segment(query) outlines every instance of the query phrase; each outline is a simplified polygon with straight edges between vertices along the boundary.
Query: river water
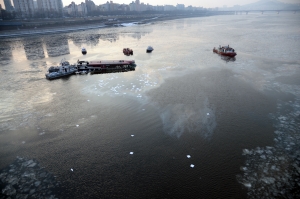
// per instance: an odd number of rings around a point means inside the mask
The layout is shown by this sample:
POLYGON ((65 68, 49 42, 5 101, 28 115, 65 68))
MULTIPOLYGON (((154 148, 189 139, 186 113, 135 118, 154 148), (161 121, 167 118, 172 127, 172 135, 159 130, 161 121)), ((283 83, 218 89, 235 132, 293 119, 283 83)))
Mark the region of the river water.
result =
POLYGON ((55 193, 58 198, 278 198, 295 198, 299 196, 300 148, 300 22, 300 13, 267 13, 259 14, 205 17, 156 22, 149 24, 97 29, 59 34, 3 39, 0 46, 0 169, 8 166, 18 157, 35 160, 60 182, 60 192, 55 193), (45 73, 50 66, 59 64, 62 58, 74 63, 78 60, 135 60, 137 66, 135 71, 120 73, 77 75, 51 81, 45 80, 45 73), (237 52, 236 59, 227 59, 212 52, 213 47, 230 44, 237 52), (134 56, 126 57, 121 51, 126 47, 133 48, 134 56), (146 48, 153 45, 154 51, 147 55, 146 48), (87 48, 87 55, 81 55, 81 47, 87 48))

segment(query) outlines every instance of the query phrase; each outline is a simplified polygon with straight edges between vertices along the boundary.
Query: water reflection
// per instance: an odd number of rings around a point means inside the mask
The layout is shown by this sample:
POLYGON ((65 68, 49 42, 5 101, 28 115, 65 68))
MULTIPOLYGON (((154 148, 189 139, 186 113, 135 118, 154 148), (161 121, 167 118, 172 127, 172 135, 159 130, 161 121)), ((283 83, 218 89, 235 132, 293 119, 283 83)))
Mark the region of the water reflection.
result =
POLYGON ((37 60, 35 59, 45 58, 44 50, 43 47, 43 43, 41 39, 42 38, 34 38, 36 39, 26 40, 23 43, 23 44, 26 56, 27 59, 30 60, 37 60))
POLYGON ((47 51, 49 57, 56 57, 62 55, 70 54, 68 39, 65 35, 64 36, 50 37, 50 36, 45 38, 45 42, 47 51))
POLYGON ((9 60, 11 59, 12 55, 12 50, 10 44, 9 46, 9 42, 4 42, 6 41, 2 42, 1 41, 0 50, 0 56, 1 64, 3 64, 9 60))
POLYGON ((99 44, 100 35, 91 34, 85 35, 87 34, 74 34, 76 35, 72 35, 70 39, 72 40, 75 46, 80 47, 84 44, 84 45, 91 46, 95 46, 99 44))
POLYGON ((221 59, 227 62, 232 62, 236 61, 236 58, 235 57, 221 56, 221 59))

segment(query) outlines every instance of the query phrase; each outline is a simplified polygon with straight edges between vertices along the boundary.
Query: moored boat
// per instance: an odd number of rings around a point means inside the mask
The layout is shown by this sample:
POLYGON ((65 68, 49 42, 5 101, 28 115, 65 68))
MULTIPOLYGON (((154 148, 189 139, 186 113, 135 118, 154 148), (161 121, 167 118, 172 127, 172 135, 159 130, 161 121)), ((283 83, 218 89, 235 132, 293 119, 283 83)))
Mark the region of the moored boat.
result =
POLYGON ((154 50, 152 46, 148 46, 146 50, 147 53, 150 53, 154 50))
POLYGON ((78 71, 75 65, 70 65, 70 63, 66 61, 64 61, 58 66, 52 66, 48 69, 48 73, 45 74, 46 78, 50 80, 54 79, 71 75, 78 71))
POLYGON ((123 48, 123 53, 128 56, 133 55, 133 50, 129 48, 123 48))
POLYGON ((217 48, 214 47, 213 52, 223 56, 235 57, 237 54, 233 48, 229 47, 229 45, 227 46, 220 46, 217 48))
POLYGON ((108 60, 88 61, 79 61, 78 59, 77 66, 76 64, 78 71, 80 71, 87 70, 91 72, 98 72, 100 73, 117 71, 121 72, 125 72, 128 71, 135 70, 136 65, 134 60, 108 60))

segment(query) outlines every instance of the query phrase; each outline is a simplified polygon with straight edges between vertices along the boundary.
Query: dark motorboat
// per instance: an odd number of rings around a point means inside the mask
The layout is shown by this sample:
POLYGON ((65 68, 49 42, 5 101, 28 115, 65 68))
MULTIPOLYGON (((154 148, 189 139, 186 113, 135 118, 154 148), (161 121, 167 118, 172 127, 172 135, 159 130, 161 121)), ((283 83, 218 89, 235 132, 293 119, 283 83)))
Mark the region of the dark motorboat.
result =
POLYGON ((133 55, 133 50, 129 48, 123 48, 123 53, 128 56, 133 55))
POLYGON ((237 54, 233 48, 229 47, 229 45, 227 46, 219 46, 219 48, 215 48, 214 46, 213 52, 223 56, 235 57, 237 54))
POLYGON ((82 54, 85 55, 87 52, 85 48, 83 46, 82 50, 82 54))
POLYGON ((154 50, 152 46, 148 46, 146 50, 147 53, 150 53, 154 50))

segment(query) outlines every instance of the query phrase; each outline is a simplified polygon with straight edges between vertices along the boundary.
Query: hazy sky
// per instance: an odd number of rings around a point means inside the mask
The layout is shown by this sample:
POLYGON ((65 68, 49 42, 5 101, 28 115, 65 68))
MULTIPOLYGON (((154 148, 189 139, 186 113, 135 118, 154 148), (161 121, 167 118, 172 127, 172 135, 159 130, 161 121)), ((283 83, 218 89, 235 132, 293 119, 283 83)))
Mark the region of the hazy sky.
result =
MULTIPOLYGON (((207 8, 210 7, 223 7, 223 5, 228 5, 226 6, 230 7, 234 5, 243 5, 259 1, 260 0, 225 0, 227 1, 221 0, 140 0, 140 2, 142 2, 146 4, 148 3, 151 5, 168 5, 185 4, 186 6, 190 5, 195 6, 199 6, 207 8)), ((64 6, 68 5, 73 1, 77 4, 78 4, 85 1, 83 0, 63 0, 63 4, 64 6)), ((118 3, 122 4, 123 3, 128 4, 132 2, 134 0, 113 0, 114 3, 118 3)), ((279 0, 286 3, 300 3, 300 0, 279 0)), ((107 2, 107 0, 93 0, 96 5, 98 5, 103 4, 107 2)), ((4 7, 4 5, 3 0, 0 0, 0 4, 4 7)))

